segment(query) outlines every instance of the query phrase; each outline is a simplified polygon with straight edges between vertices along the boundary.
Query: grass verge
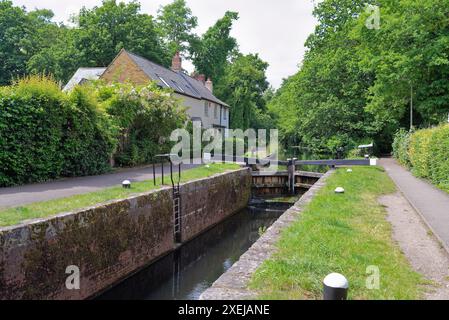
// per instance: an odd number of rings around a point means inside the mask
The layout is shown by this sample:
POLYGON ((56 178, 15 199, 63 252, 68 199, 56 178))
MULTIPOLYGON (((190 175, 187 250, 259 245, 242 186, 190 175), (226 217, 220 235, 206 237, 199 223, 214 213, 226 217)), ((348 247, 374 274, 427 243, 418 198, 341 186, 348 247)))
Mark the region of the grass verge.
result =
POLYGON ((355 167, 350 174, 344 169, 340 169, 328 179, 327 184, 304 210, 300 219, 282 233, 278 246, 278 252, 261 266, 254 275, 250 286, 259 292, 261 299, 322 299, 322 280, 329 273, 336 272, 344 274, 350 282, 349 299, 418 299, 422 293, 420 285, 425 282, 422 276, 413 271, 405 257, 392 239, 391 225, 386 221, 386 211, 377 201, 378 197, 395 191, 394 184, 382 169, 377 167, 355 167), (380 271, 380 288, 372 290, 367 288, 366 283, 369 276, 366 269, 370 266, 377 266, 380 271), (338 195, 333 192, 337 186, 345 187, 346 193, 338 195))
MULTIPOLYGON (((155 187, 152 181, 134 182, 131 189, 125 189, 120 186, 113 187, 90 193, 42 202, 33 203, 28 205, 0 210, 0 226, 9 226, 17 224, 29 219, 42 218, 57 214, 87 207, 100 203, 112 200, 124 198, 137 194, 157 189, 161 187, 161 178, 157 178, 155 187)), ((181 181, 185 182, 211 176, 219 173, 240 168, 237 164, 211 164, 209 167, 203 166, 188 170, 183 171, 181 181)), ((166 177, 165 181, 170 180, 166 177)))

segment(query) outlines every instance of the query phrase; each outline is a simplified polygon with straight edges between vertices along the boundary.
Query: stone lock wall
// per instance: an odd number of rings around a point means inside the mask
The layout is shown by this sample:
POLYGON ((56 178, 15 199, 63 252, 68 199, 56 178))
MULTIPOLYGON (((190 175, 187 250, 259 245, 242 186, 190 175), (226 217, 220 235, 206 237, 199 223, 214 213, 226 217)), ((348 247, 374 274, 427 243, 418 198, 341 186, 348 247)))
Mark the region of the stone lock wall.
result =
MULTIPOLYGON (((170 187, 126 199, 114 201, 76 212, 68 213, 45 219, 34 220, 26 224, 0 229, 0 299, 83 299, 91 297, 106 289, 175 249, 172 191, 170 187), (68 266, 78 266, 80 271, 80 290, 71 290, 66 289, 66 279, 71 275, 65 273, 68 266)), ((183 218, 183 241, 187 241, 217 223, 246 206, 249 200, 250 190, 250 172, 244 169, 181 185, 182 209, 188 212, 183 218)))
POLYGON ((129 199, 114 202, 86 210, 3 230, 0 234, 0 266, 1 275, 0 294, 1 299, 79 299, 86 298, 110 285, 159 256, 173 249, 172 209, 171 190, 164 190, 129 199), (66 269, 70 265, 78 266, 81 274, 80 290, 67 290, 65 284, 67 276, 66 269))
POLYGON ((184 185, 180 188, 181 196, 181 238, 183 242, 190 240, 214 225, 247 206, 251 197, 251 182, 252 184, 250 168, 237 171, 231 174, 222 174, 217 176, 213 179, 206 179, 197 181, 184 185))

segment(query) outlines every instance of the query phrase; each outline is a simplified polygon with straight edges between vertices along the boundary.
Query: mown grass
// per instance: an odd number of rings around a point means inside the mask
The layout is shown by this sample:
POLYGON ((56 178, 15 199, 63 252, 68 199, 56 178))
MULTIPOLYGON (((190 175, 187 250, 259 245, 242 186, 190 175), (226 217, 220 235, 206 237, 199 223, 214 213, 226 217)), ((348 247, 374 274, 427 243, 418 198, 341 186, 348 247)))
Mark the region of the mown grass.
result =
POLYGON ((345 169, 340 169, 328 179, 327 184, 305 209, 300 219, 282 233, 278 246, 278 252, 261 266, 252 279, 251 287, 259 292, 261 299, 322 299, 322 281, 327 274, 334 272, 341 273, 347 277, 350 284, 349 299, 418 299, 421 294, 421 286, 424 282, 422 276, 414 272, 406 259, 392 239, 391 225, 386 221, 386 210, 377 202, 378 196, 395 192, 395 186, 383 170, 377 167, 355 167, 352 173, 347 173, 345 169), (380 271, 380 289, 369 290, 366 285, 368 266, 377 266, 380 271), (339 186, 345 187, 345 194, 335 194, 334 189, 339 186))
MULTIPOLYGON (((11 226, 22 222, 26 220, 46 217, 57 214, 91 206, 104 202, 117 199, 125 198, 132 195, 142 193, 156 189, 161 188, 161 178, 156 178, 156 186, 154 186, 153 180, 133 183, 131 189, 124 189, 120 185, 113 187, 90 193, 42 202, 33 203, 28 205, 0 210, 0 226, 11 226)), ((210 176, 227 171, 239 169, 239 166, 235 164, 211 164, 207 167, 203 166, 188 170, 182 172, 181 182, 185 182, 210 176)), ((166 177, 164 182, 167 184, 169 179, 166 177)))

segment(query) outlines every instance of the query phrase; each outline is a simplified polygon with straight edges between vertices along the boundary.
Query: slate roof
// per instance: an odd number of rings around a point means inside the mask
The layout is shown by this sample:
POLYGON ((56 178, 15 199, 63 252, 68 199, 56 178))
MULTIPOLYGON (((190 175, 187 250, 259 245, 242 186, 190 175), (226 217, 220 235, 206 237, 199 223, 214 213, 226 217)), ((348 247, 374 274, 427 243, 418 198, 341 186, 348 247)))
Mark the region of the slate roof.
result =
POLYGON ((63 91, 68 91, 72 90, 75 86, 89 80, 98 80, 104 72, 105 72, 106 68, 79 68, 74 75, 66 85, 63 89, 63 91))
POLYGON ((206 100, 229 107, 226 103, 215 97, 210 90, 206 88, 202 82, 193 78, 182 72, 177 72, 159 65, 133 53, 126 51, 129 56, 147 76, 156 81, 163 89, 168 87, 172 89, 176 92, 182 95, 186 95, 194 98, 206 100))

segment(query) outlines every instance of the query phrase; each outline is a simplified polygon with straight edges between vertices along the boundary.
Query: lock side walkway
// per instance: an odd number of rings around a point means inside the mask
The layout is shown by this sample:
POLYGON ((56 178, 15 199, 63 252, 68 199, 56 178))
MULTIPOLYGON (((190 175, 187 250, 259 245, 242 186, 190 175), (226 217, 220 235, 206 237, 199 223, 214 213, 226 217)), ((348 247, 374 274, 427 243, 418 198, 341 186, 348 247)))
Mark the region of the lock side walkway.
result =
POLYGON ((386 171, 406 198, 418 213, 447 251, 449 253, 449 194, 439 189, 423 179, 416 178, 413 174, 397 163, 397 161, 391 158, 383 158, 378 162, 386 171))
MULTIPOLYGON (((108 174, 93 176, 70 178, 66 178, 49 182, 32 184, 14 187, 0 188, 0 208, 14 207, 32 203, 68 197, 74 195, 84 194, 119 185, 125 180, 130 180, 131 182, 153 180, 153 170, 152 165, 134 168, 126 169, 120 169, 108 174)), ((164 165, 164 174, 168 183, 170 174, 170 164, 164 165)), ((188 170, 196 167, 199 165, 188 164, 190 165, 182 165, 181 170, 188 170)), ((156 167, 156 177, 160 177, 163 169, 160 165, 156 167)), ((174 165, 173 171, 178 173, 178 167, 174 165)))

